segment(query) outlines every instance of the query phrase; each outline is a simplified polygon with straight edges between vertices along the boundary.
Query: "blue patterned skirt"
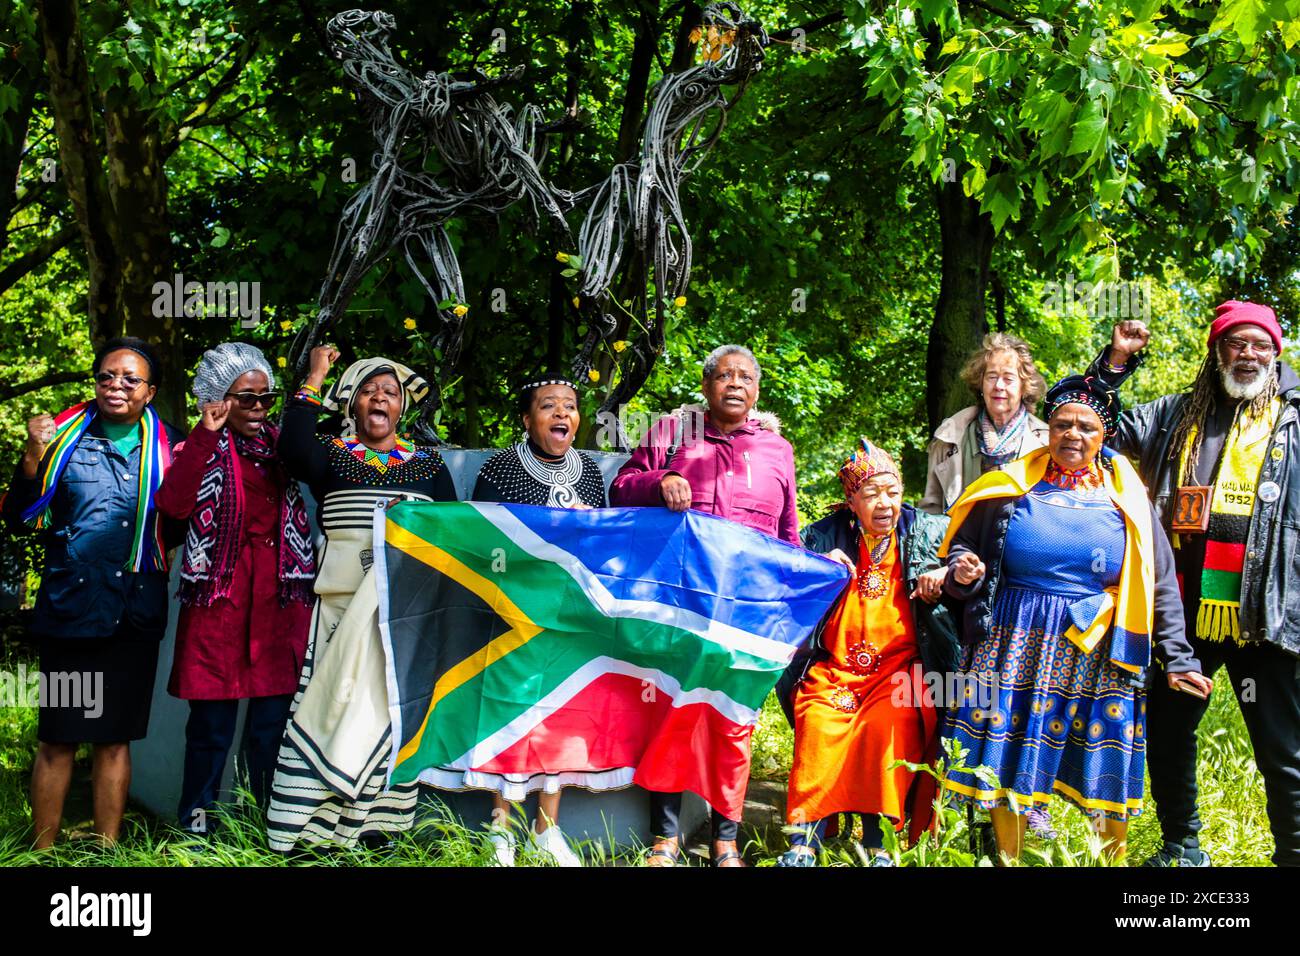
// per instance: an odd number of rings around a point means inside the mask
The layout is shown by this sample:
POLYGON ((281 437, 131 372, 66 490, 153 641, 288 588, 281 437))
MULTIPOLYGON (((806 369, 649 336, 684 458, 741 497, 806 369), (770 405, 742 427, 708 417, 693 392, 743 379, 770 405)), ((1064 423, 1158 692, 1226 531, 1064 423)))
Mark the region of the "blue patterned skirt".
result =
POLYGON ((995 598, 991 634, 967 651, 963 695, 948 707, 943 733, 969 751, 963 762, 968 768, 988 767, 995 780, 983 779, 970 772, 950 769, 945 782, 957 799, 987 808, 1002 807, 1021 813, 1048 802, 1055 792, 1091 815, 1126 821, 1140 814, 1143 806, 1145 750, 1145 690, 1133 683, 1133 675, 1113 665, 1107 640, 1086 654, 1063 635, 1069 625, 1068 604, 1077 599, 1030 588, 1007 586, 995 598))

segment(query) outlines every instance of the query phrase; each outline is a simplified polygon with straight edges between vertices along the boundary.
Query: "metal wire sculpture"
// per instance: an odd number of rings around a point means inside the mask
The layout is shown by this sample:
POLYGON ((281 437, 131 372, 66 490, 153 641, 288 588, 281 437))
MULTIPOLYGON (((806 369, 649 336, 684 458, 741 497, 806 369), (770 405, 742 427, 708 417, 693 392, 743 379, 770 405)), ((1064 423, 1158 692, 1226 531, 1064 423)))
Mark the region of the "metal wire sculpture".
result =
MULTIPOLYGON (((579 293, 575 322, 588 329, 572 368, 580 378, 593 367, 596 351, 619 327, 610 307, 621 270, 633 270, 626 287, 638 289, 640 331, 624 357, 618 381, 599 410, 604 414, 625 404, 644 385, 664 347, 664 309, 670 300, 685 293, 690 277, 692 246, 680 198, 680 185, 721 135, 727 112, 762 65, 768 38, 761 24, 745 16, 734 2, 706 6, 701 19, 712 43, 703 62, 659 80, 645 122, 639 157, 614 167, 604 181, 575 192, 556 187, 541 174, 548 134, 561 126, 544 124, 540 109, 528 104, 517 112, 494 99, 491 91, 517 80, 521 68, 490 78, 481 72, 414 74, 396 61, 387 44, 396 24, 391 14, 350 9, 327 24, 327 37, 368 118, 376 146, 371 162, 373 175, 344 206, 315 318, 294 340, 290 364, 301 378, 311 350, 337 325, 363 276, 398 248, 439 310, 441 324, 431 343, 442 355, 442 368, 430 372, 440 382, 458 360, 465 322, 454 305, 465 302, 464 281, 444 224, 462 214, 496 217, 523 200, 536 224, 550 231, 557 248, 574 248, 568 215, 585 209, 578 235, 579 293), (441 163, 437 176, 427 171, 431 154, 441 163), (730 100, 722 90, 736 87, 730 100)), ((423 404, 414 429, 418 440, 437 443, 431 422, 441 391, 435 387, 423 404)), ((616 427, 616 444, 626 448, 626 436, 616 427)))

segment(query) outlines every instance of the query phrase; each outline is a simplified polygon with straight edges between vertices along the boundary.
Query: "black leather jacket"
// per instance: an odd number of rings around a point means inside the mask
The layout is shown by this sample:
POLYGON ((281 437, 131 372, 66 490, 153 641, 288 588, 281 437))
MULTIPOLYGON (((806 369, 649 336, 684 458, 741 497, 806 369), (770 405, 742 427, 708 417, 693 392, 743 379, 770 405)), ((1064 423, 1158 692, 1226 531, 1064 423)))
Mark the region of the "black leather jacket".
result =
MULTIPOLYGON (((1243 571, 1240 613, 1241 636, 1244 640, 1267 642, 1300 657, 1300 378, 1290 366, 1279 361, 1280 391, 1283 404, 1256 488, 1273 481, 1280 491, 1271 501, 1258 494, 1250 520, 1243 571)), ((1169 459, 1170 440, 1189 396, 1185 393, 1163 397, 1123 412, 1116 435, 1108 444, 1133 462, 1144 480, 1163 527, 1168 531, 1177 480, 1177 462, 1169 459)), ((1141 363, 1141 354, 1129 361, 1123 373, 1111 374, 1102 367, 1105 349, 1087 371, 1118 387, 1141 363)))

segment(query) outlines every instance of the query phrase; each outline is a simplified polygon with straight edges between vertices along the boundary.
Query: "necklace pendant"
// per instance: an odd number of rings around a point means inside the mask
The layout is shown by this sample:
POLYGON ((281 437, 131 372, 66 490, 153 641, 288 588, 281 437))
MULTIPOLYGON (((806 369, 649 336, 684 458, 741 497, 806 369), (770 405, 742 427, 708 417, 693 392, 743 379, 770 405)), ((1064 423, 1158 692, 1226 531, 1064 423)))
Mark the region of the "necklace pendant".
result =
POLYGON ((858 592, 867 599, 878 599, 884 596, 887 590, 887 578, 880 568, 872 566, 859 572, 858 581, 858 592))

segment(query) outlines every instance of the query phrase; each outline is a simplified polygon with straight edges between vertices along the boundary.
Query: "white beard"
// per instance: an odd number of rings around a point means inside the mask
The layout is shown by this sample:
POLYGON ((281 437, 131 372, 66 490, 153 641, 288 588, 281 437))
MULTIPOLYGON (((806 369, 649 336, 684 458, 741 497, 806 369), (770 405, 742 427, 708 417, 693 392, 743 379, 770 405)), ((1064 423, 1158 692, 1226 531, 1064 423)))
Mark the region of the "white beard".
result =
POLYGON ((1274 359, 1270 359, 1267 363, 1259 362, 1259 371, 1254 380, 1248 383, 1238 382, 1233 376, 1230 365, 1225 363, 1220 356, 1218 360, 1218 368, 1223 390, 1231 398, 1238 401, 1253 401, 1266 388, 1271 376, 1275 374, 1274 359))

